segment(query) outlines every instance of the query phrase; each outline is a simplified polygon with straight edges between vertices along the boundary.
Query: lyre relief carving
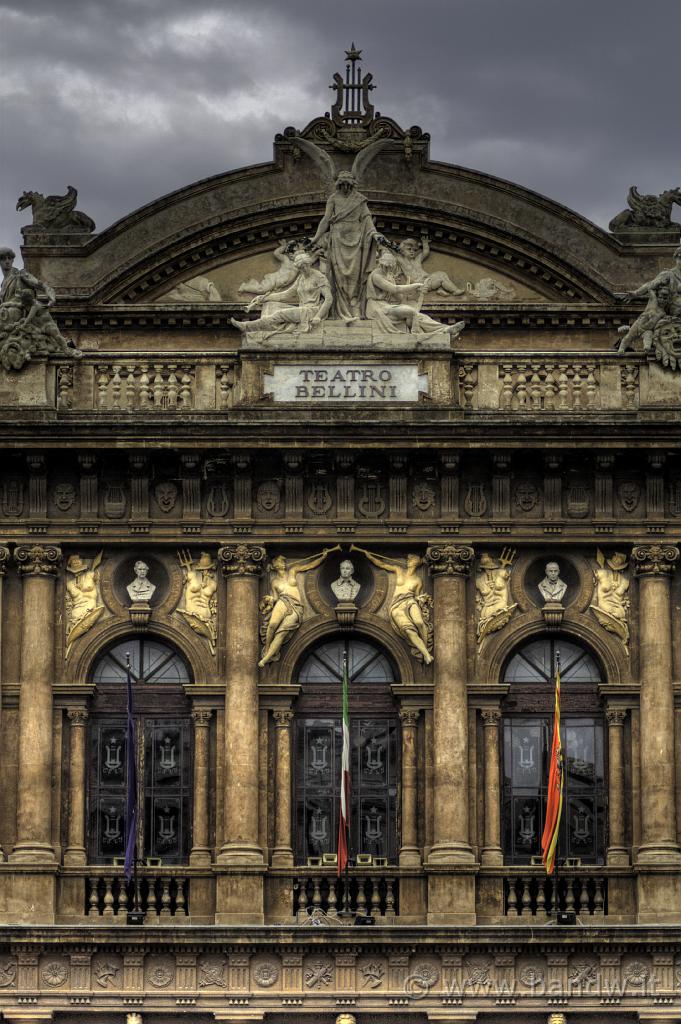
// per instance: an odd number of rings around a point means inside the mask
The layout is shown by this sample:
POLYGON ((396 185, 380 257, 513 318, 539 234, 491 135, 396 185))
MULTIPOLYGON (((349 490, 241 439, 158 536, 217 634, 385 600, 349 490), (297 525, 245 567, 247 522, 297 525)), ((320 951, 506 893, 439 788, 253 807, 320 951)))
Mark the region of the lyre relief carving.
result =
POLYGON ((297 575, 319 567, 331 553, 341 550, 338 544, 335 547, 323 550, 321 554, 305 559, 287 561, 285 557, 280 555, 274 558, 269 567, 272 574, 270 586, 272 591, 260 601, 261 622, 262 656, 259 664, 261 668, 272 661, 278 660, 282 648, 302 624, 303 616, 303 604, 297 575))
POLYGON ((423 563, 423 559, 415 554, 408 554, 405 561, 392 559, 370 552, 353 544, 350 549, 364 555, 374 565, 395 576, 395 588, 389 611, 390 622, 395 632, 409 644, 412 655, 426 665, 433 661, 433 632, 431 611, 432 601, 430 595, 423 593, 423 583, 417 571, 423 563))
POLYGON ((215 567, 215 560, 208 552, 201 552, 199 559, 195 561, 188 550, 181 550, 177 552, 179 562, 183 570, 183 591, 176 611, 197 634, 207 639, 212 654, 215 655, 217 636, 217 585, 215 567))
POLYGON ((66 643, 65 658, 69 657, 73 643, 91 629, 101 617, 105 610, 100 591, 100 578, 99 567, 103 558, 102 550, 89 563, 76 554, 70 556, 66 565, 66 593, 65 602, 66 624, 66 643))

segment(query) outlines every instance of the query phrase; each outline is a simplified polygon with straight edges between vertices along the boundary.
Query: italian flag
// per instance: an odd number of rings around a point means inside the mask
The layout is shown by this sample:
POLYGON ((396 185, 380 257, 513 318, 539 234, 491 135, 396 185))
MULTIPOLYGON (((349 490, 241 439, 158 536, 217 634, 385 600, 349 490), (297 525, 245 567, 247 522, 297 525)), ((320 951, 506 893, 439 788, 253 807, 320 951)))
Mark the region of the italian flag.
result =
POLYGON ((543 861, 548 876, 554 873, 556 853, 563 805, 563 755, 560 732, 560 667, 558 655, 556 656, 554 726, 549 775, 546 815, 541 844, 543 861))
POLYGON ((338 835, 337 868, 339 877, 347 865, 348 859, 349 816, 350 800, 350 740, 349 717, 349 685, 347 661, 347 654, 343 655, 342 688, 342 731, 343 739, 341 769, 339 828, 338 835))

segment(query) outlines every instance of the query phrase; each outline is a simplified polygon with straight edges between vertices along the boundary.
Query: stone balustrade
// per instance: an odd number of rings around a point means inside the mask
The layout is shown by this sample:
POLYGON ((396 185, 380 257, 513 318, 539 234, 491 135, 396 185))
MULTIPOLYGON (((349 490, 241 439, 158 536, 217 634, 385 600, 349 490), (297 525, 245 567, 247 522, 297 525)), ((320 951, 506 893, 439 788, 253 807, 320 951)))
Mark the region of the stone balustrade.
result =
MULTIPOLYGON (((223 411, 270 400, 258 360, 244 362, 237 353, 149 354, 131 356, 123 353, 85 353, 79 361, 62 364, 37 360, 9 381, 12 390, 0 391, 0 407, 56 408, 60 412, 80 412, 175 416, 223 411)), ((443 376, 450 372, 445 362, 423 374, 438 406, 457 405, 462 411, 535 416, 587 415, 613 411, 632 413, 642 410, 678 406, 681 396, 681 374, 665 376, 659 364, 634 353, 623 359, 614 352, 589 356, 576 352, 558 352, 549 358, 545 353, 529 353, 510 358, 507 353, 456 353, 452 354, 451 373, 453 389, 443 388, 443 376)), ((408 357, 400 355, 390 357, 394 364, 408 357)))
POLYGON ((385 923, 399 914, 399 885, 397 877, 381 872, 361 873, 355 868, 348 874, 347 885, 349 892, 349 908, 346 899, 346 877, 315 870, 297 876, 294 882, 292 914, 300 920, 305 915, 311 915, 316 911, 331 915, 344 910, 360 916, 369 915, 385 923))
POLYGON ((619 357, 607 355, 584 359, 583 355, 559 353, 549 360, 545 355, 530 358, 504 359, 492 354, 477 360, 461 355, 458 365, 459 403, 463 409, 535 414, 588 412, 608 409, 635 410, 642 404, 640 396, 640 366, 637 360, 624 361, 619 357))
POLYGON ((537 918, 554 916, 557 911, 572 911, 583 917, 603 917, 607 915, 607 878, 585 873, 560 873, 558 877, 547 878, 542 869, 540 873, 528 871, 509 874, 504 881, 505 896, 504 911, 506 916, 512 919, 516 917, 537 918))
POLYGON ((101 410, 154 412, 190 410, 194 404, 194 380, 196 369, 192 364, 114 362, 109 364, 99 364, 96 369, 97 408, 101 410))
POLYGON ((87 919, 102 918, 104 923, 112 923, 117 919, 124 923, 128 912, 135 907, 135 883, 137 887, 137 905, 145 914, 147 923, 162 923, 173 918, 180 919, 189 916, 190 880, 182 874, 171 873, 167 870, 160 873, 143 872, 135 881, 127 882, 122 874, 109 869, 100 873, 96 870, 86 878, 85 891, 85 912, 87 919))

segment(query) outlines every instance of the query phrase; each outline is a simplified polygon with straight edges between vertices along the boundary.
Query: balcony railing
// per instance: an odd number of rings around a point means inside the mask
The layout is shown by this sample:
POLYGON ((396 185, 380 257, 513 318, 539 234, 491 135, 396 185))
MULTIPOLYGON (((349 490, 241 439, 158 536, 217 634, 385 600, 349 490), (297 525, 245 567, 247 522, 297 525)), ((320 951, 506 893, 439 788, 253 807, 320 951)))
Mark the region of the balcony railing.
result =
POLYGON ((512 919, 516 917, 550 917, 558 911, 572 911, 583 917, 602 917, 607 915, 607 878, 598 876, 573 874, 549 878, 542 874, 508 874, 504 882, 504 914, 512 919))
POLYGON ((360 916, 369 916, 386 921, 399 915, 399 883, 397 879, 380 873, 358 874, 354 868, 347 880, 334 874, 317 873, 308 875, 300 874, 294 881, 292 914, 300 920, 303 915, 320 911, 324 914, 332 914, 344 910, 360 916), (349 906, 345 896, 349 888, 349 906))
MULTIPOLYGON (((160 924, 166 919, 187 917, 189 913, 190 882, 186 877, 165 872, 157 874, 144 874, 137 879, 137 905, 145 914, 148 922, 156 918, 160 924)), ((85 881, 85 913, 88 918, 123 919, 135 904, 135 881, 127 882, 121 874, 103 873, 89 875, 85 881)))

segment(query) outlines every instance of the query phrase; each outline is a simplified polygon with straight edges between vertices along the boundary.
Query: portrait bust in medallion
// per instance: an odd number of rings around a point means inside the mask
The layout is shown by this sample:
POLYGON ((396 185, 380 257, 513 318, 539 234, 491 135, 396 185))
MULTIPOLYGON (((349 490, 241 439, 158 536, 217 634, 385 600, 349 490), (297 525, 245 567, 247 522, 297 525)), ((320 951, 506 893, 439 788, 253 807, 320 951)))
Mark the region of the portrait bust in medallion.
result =
POLYGON ((330 584, 331 589, 338 601, 353 602, 361 589, 361 585, 354 577, 354 567, 352 562, 346 559, 341 562, 339 568, 339 577, 330 584))

